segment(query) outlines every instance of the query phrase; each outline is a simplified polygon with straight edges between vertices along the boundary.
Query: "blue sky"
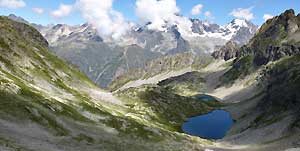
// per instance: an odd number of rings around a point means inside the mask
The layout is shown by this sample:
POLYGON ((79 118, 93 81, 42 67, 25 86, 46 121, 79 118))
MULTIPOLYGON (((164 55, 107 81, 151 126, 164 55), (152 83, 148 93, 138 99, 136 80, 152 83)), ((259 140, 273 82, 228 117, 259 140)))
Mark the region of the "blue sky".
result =
MULTIPOLYGON (((180 10, 180 14, 192 18, 199 18, 203 20, 208 20, 222 25, 227 23, 231 21, 235 17, 229 14, 235 9, 241 8, 244 9, 251 8, 250 12, 253 16, 250 21, 251 21, 258 25, 262 24, 265 20, 263 18, 264 14, 277 15, 284 11, 284 10, 292 8, 295 9, 296 13, 299 13, 300 9, 300 4, 299 0, 177 0, 177 6, 180 10), (192 8, 197 4, 201 4, 203 6, 201 10, 201 14, 196 15, 192 15, 191 12, 192 8), (211 13, 212 17, 206 17, 204 13, 208 11, 211 13)), ((50 15, 50 11, 51 12, 59 8, 60 4, 64 4, 73 5, 75 2, 75 0, 8 0, 11 1, 24 1, 27 5, 17 8, 7 8, 1 4, 1 2, 6 0, 0 0, 0 16, 1 15, 15 14, 22 17, 31 22, 42 24, 58 23, 75 24, 81 24, 87 21, 81 15, 80 11, 73 11, 69 14, 63 17, 57 18, 50 15), (43 9, 43 13, 38 14, 38 13, 32 11, 32 8, 39 8, 43 9)), ((138 19, 135 12, 135 6, 136 0, 114 0, 113 5, 113 9, 120 12, 124 15, 125 20, 135 21, 139 20, 138 19)))

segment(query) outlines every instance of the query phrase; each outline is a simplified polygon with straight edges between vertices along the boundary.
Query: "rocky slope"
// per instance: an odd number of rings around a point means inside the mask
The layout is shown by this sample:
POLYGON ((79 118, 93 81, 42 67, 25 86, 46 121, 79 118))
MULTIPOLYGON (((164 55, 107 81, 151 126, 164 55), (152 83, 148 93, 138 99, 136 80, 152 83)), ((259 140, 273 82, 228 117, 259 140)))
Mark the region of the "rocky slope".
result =
POLYGON ((115 91, 119 89, 129 88, 132 87, 136 87, 140 85, 149 84, 157 84, 159 81, 188 72, 204 67, 210 63, 214 59, 209 56, 197 56, 191 53, 184 53, 182 54, 173 55, 153 60, 147 63, 144 68, 138 68, 129 70, 126 74, 124 74, 116 78, 112 83, 109 88, 111 91, 115 91))
MULTIPOLYGON (((253 103, 242 115, 237 113, 237 124, 233 128, 231 135, 227 139, 231 141, 239 136, 241 143, 246 143, 250 140, 242 136, 245 135, 254 136, 259 133, 262 135, 253 142, 260 143, 264 141, 271 143, 269 144, 265 143, 264 147, 268 147, 272 145, 277 146, 278 150, 290 147, 299 147, 298 139, 299 135, 298 118, 299 120, 299 110, 298 106, 299 100, 297 93, 299 90, 299 43, 300 39, 295 38, 299 33, 299 13, 297 17, 293 10, 288 10, 283 13, 269 20, 261 27, 259 31, 250 41, 247 45, 242 47, 238 52, 238 57, 230 70, 221 78, 223 82, 228 80, 243 79, 252 73, 260 73, 257 77, 259 84, 258 88, 256 92, 257 95, 250 98, 246 101, 253 103), (278 128, 278 131, 272 135, 267 133, 266 129, 278 128), (277 138, 277 142, 271 141, 277 138)), ((235 106, 242 106, 242 103, 235 106)))
POLYGON ((296 17, 294 10, 287 10, 282 14, 273 18, 268 20, 267 22, 263 24, 256 35, 251 39, 249 43, 241 48, 241 51, 237 51, 237 49, 232 42, 228 43, 225 47, 223 47, 218 51, 214 52, 213 55, 216 58, 224 58, 229 59, 235 57, 241 58, 241 57, 249 55, 253 55, 255 64, 259 66, 266 64, 270 61, 275 61, 285 56, 290 56, 294 54, 299 52, 299 37, 300 33, 299 26, 300 26, 299 21, 299 13, 296 17))
POLYGON ((246 46, 242 47, 242 49, 238 55, 239 58, 248 55, 254 55, 254 63, 259 66, 260 65, 266 64, 270 61, 274 61, 285 56, 289 56, 299 52, 298 46, 299 42, 299 38, 300 31, 299 24, 300 19, 300 15, 296 16, 294 10, 287 10, 282 14, 273 18, 268 20, 259 30, 258 34, 255 35, 246 46))
POLYGON ((232 41, 230 41, 228 42, 218 50, 213 52, 212 55, 215 59, 224 59, 226 61, 231 59, 237 57, 238 49, 239 51, 240 46, 238 46, 238 44, 232 41))
POLYGON ((227 60, 233 58, 237 57, 234 62, 233 68, 228 71, 222 78, 223 83, 227 83, 237 79, 237 78, 245 76, 252 72, 256 71, 258 69, 262 66, 267 64, 270 62, 278 60, 286 56, 291 56, 300 52, 299 37, 300 32, 299 27, 299 13, 296 17, 294 10, 288 10, 283 13, 269 20, 260 27, 259 31, 255 35, 249 42, 249 43, 239 48, 232 43, 228 43, 223 47, 219 50, 213 53, 213 57, 227 60))

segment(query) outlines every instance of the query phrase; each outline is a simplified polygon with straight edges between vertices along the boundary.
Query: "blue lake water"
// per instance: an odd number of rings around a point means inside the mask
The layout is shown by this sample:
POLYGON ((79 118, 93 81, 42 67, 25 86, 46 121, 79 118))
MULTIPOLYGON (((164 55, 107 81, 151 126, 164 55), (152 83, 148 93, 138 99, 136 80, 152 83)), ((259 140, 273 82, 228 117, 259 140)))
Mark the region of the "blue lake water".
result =
POLYGON ((211 139, 220 139, 224 137, 226 133, 234 123, 230 115, 230 113, 223 110, 215 110, 211 112, 210 113, 191 118, 186 122, 182 125, 182 130, 187 134, 195 136, 198 136, 202 138, 211 139))
POLYGON ((197 99, 198 99, 202 101, 213 101, 217 100, 213 97, 209 95, 201 94, 193 96, 197 99))

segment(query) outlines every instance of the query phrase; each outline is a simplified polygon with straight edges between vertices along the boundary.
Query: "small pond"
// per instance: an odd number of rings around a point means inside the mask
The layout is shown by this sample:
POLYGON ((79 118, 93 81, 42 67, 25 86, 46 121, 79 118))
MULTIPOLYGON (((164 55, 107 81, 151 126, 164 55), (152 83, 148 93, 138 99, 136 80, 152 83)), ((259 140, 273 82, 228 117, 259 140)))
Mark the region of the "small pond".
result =
POLYGON ((202 101, 215 101, 217 100, 213 97, 209 95, 203 94, 199 94, 192 97, 194 97, 195 98, 202 101))
POLYGON ((215 110, 211 112, 210 113, 190 118, 189 119, 189 120, 182 125, 182 130, 187 134, 195 136, 198 136, 202 138, 211 139, 219 139, 223 138, 226 134, 226 133, 234 123, 233 119, 231 117, 229 112, 222 110, 215 110))

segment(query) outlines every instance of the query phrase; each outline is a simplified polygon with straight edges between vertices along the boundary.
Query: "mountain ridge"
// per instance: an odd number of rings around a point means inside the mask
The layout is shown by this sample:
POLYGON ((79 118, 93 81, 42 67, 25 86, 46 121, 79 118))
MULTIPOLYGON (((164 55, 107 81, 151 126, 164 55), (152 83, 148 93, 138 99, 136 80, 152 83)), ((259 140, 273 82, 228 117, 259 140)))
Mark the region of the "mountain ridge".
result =
MULTIPOLYGON (((171 55, 175 55, 179 53, 184 53, 191 52, 198 55, 203 55, 212 51, 226 42, 230 38, 238 43, 245 43, 249 37, 254 34, 257 27, 249 22, 237 19, 231 21, 231 23, 223 27, 215 24, 201 21, 197 19, 190 19, 192 26, 190 31, 184 31, 184 33, 189 33, 189 35, 182 35, 180 25, 174 24, 166 26, 163 31, 151 30, 148 27, 151 23, 146 24, 142 26, 132 26, 131 31, 123 38, 127 40, 117 42, 109 41, 105 41, 99 35, 94 27, 86 23, 86 24, 71 26, 63 24, 45 26, 44 27, 32 25, 37 28, 49 42, 51 49, 59 56, 65 59, 69 62, 77 66, 95 82, 102 87, 107 87, 118 77, 126 73, 131 69, 136 68, 144 68, 146 63, 154 59, 171 55), (130 51, 135 53, 128 53, 133 56, 126 56, 129 47, 130 51), (242 39, 241 37, 240 31, 244 35, 249 35, 242 39), (128 58, 135 58, 136 62, 128 58), (222 38, 227 35, 227 38, 223 39, 222 38), (90 55, 89 59, 86 58, 90 55), (126 66, 123 65, 124 62, 126 66)), ((12 15, 11 16, 12 19, 18 19, 24 22, 24 20, 12 15)))

